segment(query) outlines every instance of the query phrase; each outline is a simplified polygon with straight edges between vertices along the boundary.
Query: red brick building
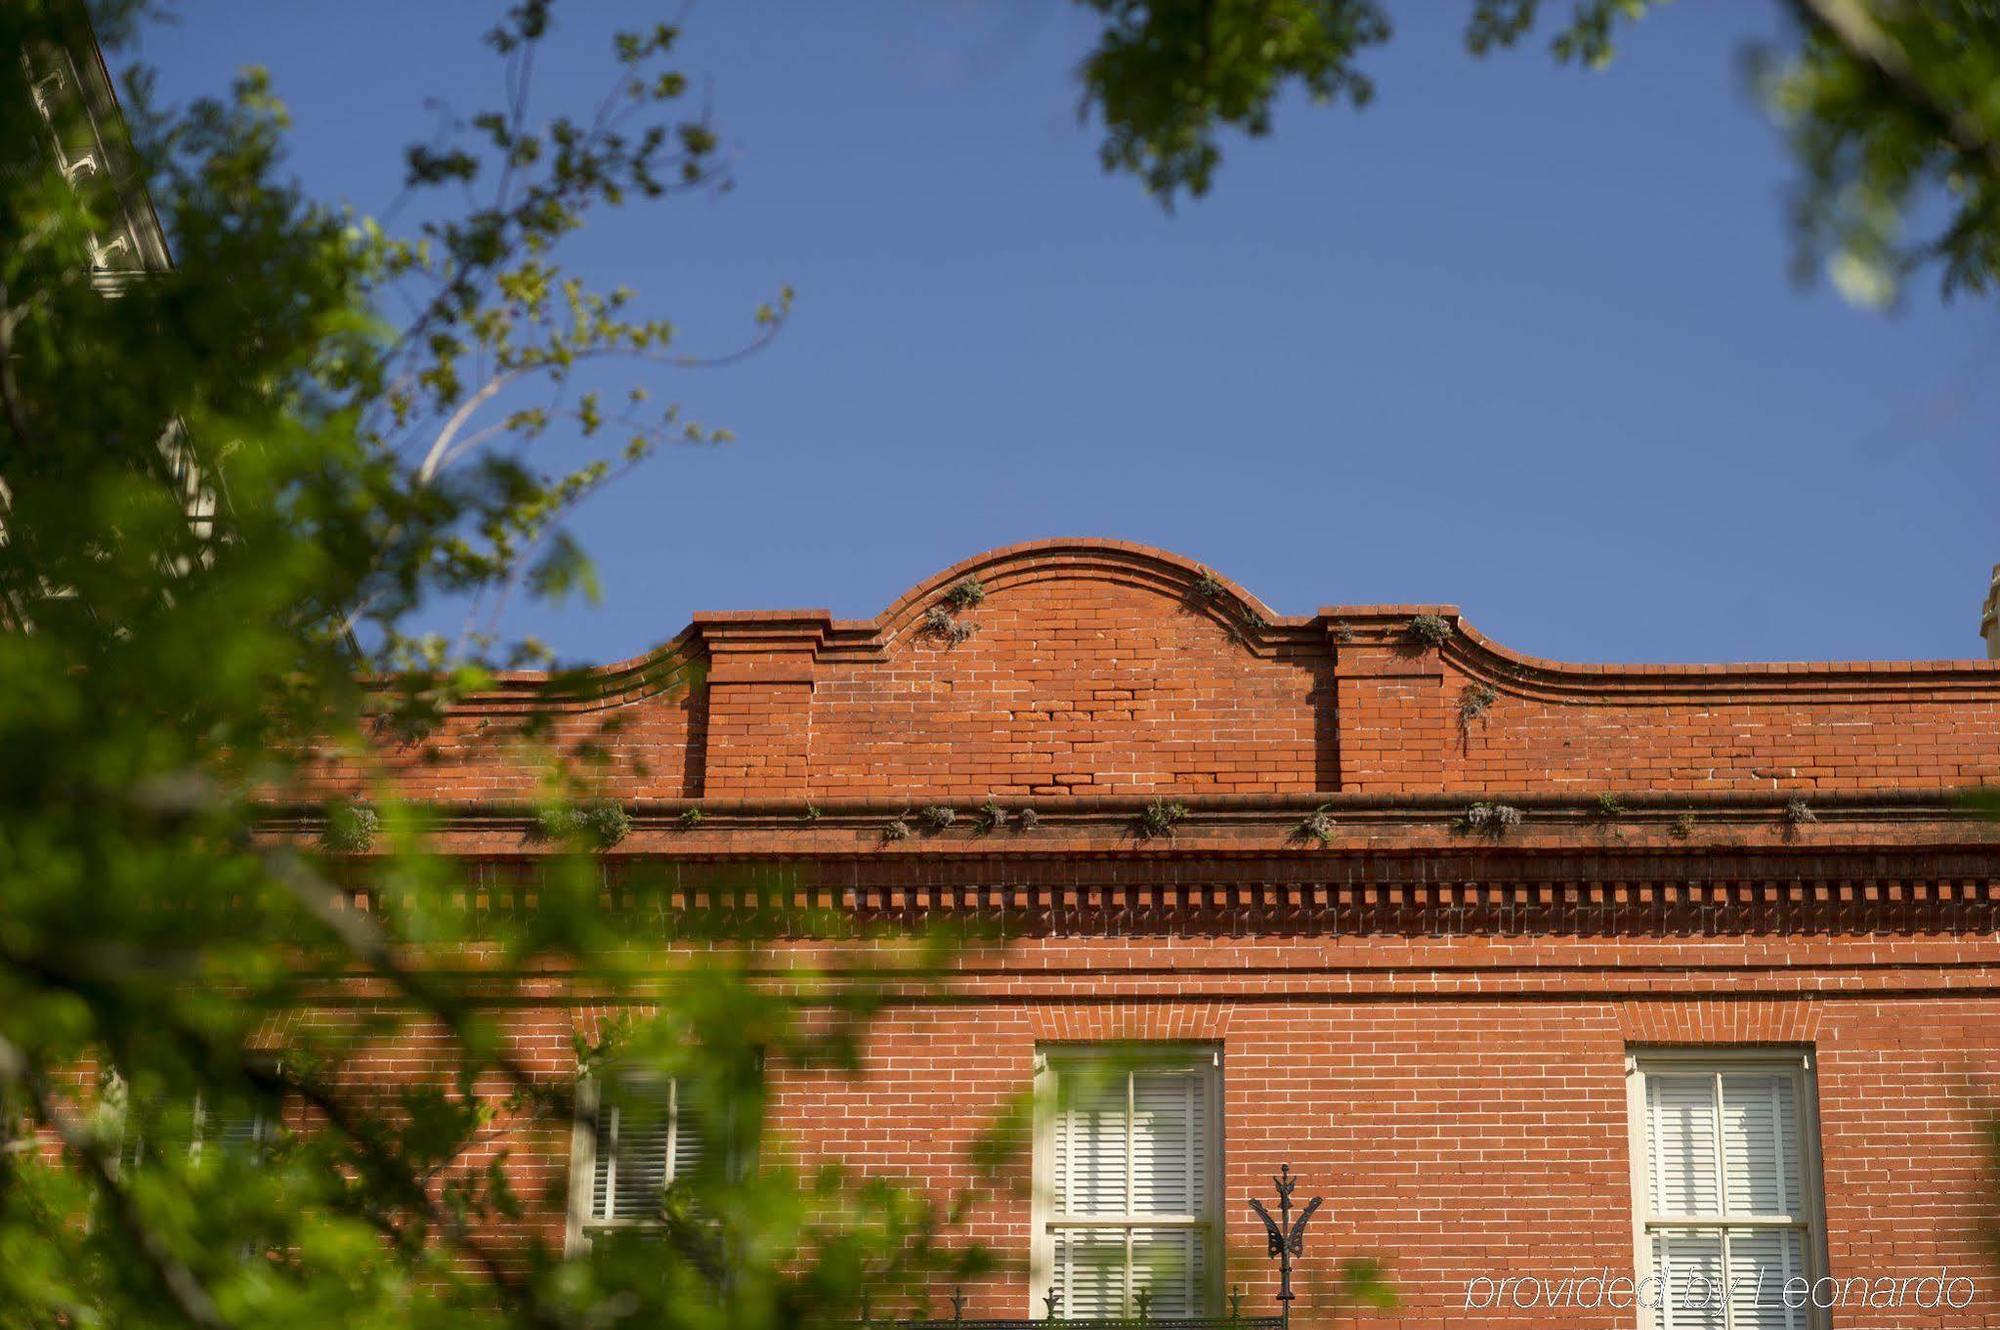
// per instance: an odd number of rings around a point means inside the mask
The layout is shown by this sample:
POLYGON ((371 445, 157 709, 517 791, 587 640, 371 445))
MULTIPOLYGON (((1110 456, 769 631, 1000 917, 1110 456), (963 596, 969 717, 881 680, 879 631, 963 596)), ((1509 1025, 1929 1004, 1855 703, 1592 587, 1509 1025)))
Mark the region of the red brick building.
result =
MULTIPOLYGON (((1113 1311, 1150 1279, 1155 1314, 1215 1307, 1227 1254, 1261 1311, 1273 1290, 1249 1198, 1286 1162, 1327 1202, 1308 1242, 1299 1315, 1327 1317, 1337 1260, 1380 1258, 1403 1303, 1367 1324, 2000 1326, 1989 1257, 1988 1092, 2000 1061, 2000 847, 1952 791, 2000 778, 2000 662, 1579 666, 1528 657, 1486 639, 1447 606, 1337 606, 1286 617, 1212 571, 1160 550, 1106 541, 1051 541, 992 551, 924 580, 870 621, 812 610, 702 614, 661 652, 606 668, 557 728, 566 743, 601 742, 632 829, 611 857, 694 865, 783 862, 805 899, 878 916, 970 915, 1002 922, 1006 941, 963 964, 946 1000, 897 1007, 877 1024, 861 1082, 773 1075, 778 1148, 949 1183, 989 1116, 1026 1085, 1051 1085, 1114 1043, 1142 1058, 1045 1123, 1035 1146, 1033 1199, 995 1201, 971 1225, 976 1237, 1033 1260, 1031 1274, 979 1290, 969 1316, 1037 1316, 1052 1285, 1070 1312, 1113 1311), (1633 1308, 1633 1283, 1661 1273, 1740 1277, 1725 1306, 1633 1308), (1789 1277, 1844 1301, 1830 1312, 1783 1305, 1789 1277)), ((408 765, 412 792, 450 806, 449 847, 495 863, 532 858, 533 769, 484 737, 522 705, 518 679, 456 713, 430 763, 408 765)), ((602 1124, 526 1167, 571 1183, 573 1232, 620 1215, 612 1164, 656 1182, 690 1139, 613 1142, 602 1124)), ((522 1017, 522 1047, 559 1069, 592 1010, 522 1017)))

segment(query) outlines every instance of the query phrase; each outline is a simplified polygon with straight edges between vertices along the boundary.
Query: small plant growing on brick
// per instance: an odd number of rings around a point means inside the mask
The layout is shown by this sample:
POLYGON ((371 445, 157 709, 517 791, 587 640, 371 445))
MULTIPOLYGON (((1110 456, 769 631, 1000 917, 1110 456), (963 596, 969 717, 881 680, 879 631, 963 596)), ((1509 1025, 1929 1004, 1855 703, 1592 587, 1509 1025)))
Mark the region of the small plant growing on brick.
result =
POLYGON ((698 807, 692 807, 683 811, 680 817, 680 822, 683 828, 691 830, 699 827, 705 819, 703 811, 698 807))
POLYGON ((1462 832, 1500 838, 1522 823, 1523 815, 1520 809, 1503 803, 1481 802, 1470 805, 1456 822, 1456 829, 1462 832))
POLYGON ((1344 620, 1335 624, 1332 631, 1333 638, 1336 643, 1345 644, 1350 643, 1355 640, 1355 633, 1353 627, 1344 620))
POLYGON ((544 808, 537 815, 536 833, 539 839, 554 842, 581 842, 600 849, 609 848, 626 838, 632 828, 629 814, 616 802, 603 800, 581 807, 565 805, 544 808))
POLYGON ((600 848, 609 848, 621 842, 629 835, 632 826, 630 816, 620 804, 612 801, 600 801, 580 811, 581 827, 586 836, 600 848))
POLYGON ((948 610, 941 606, 933 606, 926 612, 922 625, 923 632, 955 646, 970 638, 976 631, 976 626, 954 618, 948 610))
POLYGON ((1021 831, 1032 831, 1038 826, 1039 816, 1033 808, 1023 808, 1017 816, 1021 831))
POLYGON ((537 813, 534 834, 536 838, 546 841, 559 841, 568 839, 576 835, 579 828, 578 817, 575 809, 565 806, 541 808, 537 813))
POLYGON ((923 808, 920 815, 925 824, 934 832, 940 832, 954 825, 956 818, 956 811, 951 806, 934 805, 923 808))
POLYGON ((1593 806, 1593 813, 1597 818, 1605 820, 1615 820, 1624 816, 1627 810, 1623 801, 1617 793, 1605 792, 1597 796, 1593 806))
POLYGON ((1674 838, 1684 840, 1689 839, 1693 834, 1696 824, 1696 819, 1692 813, 1682 813, 1675 818, 1670 827, 1670 833, 1674 838))
POLYGON ((974 814, 977 831, 981 834, 988 834, 1006 825, 1009 817, 1007 811, 994 800, 990 798, 974 814))
POLYGON ((1209 600, 1220 599, 1225 593, 1226 589, 1222 581, 1210 571, 1203 568, 1192 585, 1192 589, 1195 595, 1202 599, 1209 600))
POLYGON ((1145 839, 1172 835, 1177 824, 1189 814, 1185 804, 1156 799, 1141 812, 1138 819, 1138 834, 1145 839))
POLYGON ((912 835, 912 830, 907 820, 903 817, 899 816, 885 825, 881 834, 884 841, 890 842, 906 840, 912 835))
POLYGON ((1322 805, 1304 818, 1296 829, 1295 834, 1298 839, 1313 841, 1322 846, 1333 843, 1337 838, 1337 825, 1331 815, 1329 806, 1322 805))
POLYGON ((359 854, 371 848, 380 827, 379 815, 374 807, 365 801, 355 800, 338 804, 329 811, 320 836, 321 846, 332 854, 359 854))
POLYGON ((954 585, 945 592, 942 598, 945 604, 955 611, 961 611, 978 605, 983 602, 986 592, 983 584, 977 576, 969 576, 954 585))
POLYGON ((807 823, 815 823, 822 818, 822 812, 816 805, 806 804, 801 816, 803 821, 807 823))
POLYGON ((1790 829, 1818 822, 1817 815, 1803 797, 1795 797, 1788 802, 1783 813, 1785 822, 1790 829))
POLYGON ((1425 614, 1412 617, 1405 630, 1410 640, 1425 646, 1434 648, 1440 646, 1454 635, 1452 625, 1441 616, 1425 614))
POLYGON ((1475 683, 1462 690, 1459 700, 1459 713, 1461 724, 1468 724, 1483 715, 1497 699, 1498 695, 1494 689, 1483 683, 1475 683))

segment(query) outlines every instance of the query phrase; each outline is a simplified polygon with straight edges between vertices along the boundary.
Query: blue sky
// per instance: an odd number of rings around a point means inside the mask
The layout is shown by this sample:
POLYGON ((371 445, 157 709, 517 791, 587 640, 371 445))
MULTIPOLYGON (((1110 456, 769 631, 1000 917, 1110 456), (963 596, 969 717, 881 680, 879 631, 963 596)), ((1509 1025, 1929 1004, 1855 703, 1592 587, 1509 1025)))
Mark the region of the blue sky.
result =
MULTIPOLYGON (((1630 34, 1608 72, 1556 68, 1539 46, 1475 63, 1459 47, 1460 4, 1400 5, 1398 40, 1366 60, 1381 95, 1364 113, 1288 104, 1271 139, 1230 145, 1213 195, 1168 217, 1129 179, 1099 172, 1094 129, 1077 123, 1075 66, 1091 35, 1086 16, 1059 0, 705 0, 688 12, 684 67, 704 81, 739 182, 733 192, 604 217, 575 256, 594 280, 627 282, 699 347, 727 348, 749 332, 749 312, 783 282, 798 289, 796 314, 774 347, 729 370, 649 374, 656 395, 739 437, 725 449, 671 451, 582 511, 577 527, 604 574, 604 604, 513 618, 573 660, 619 659, 672 635, 693 610, 817 606, 868 617, 921 577, 986 547, 1049 535, 1105 535, 1166 546, 1216 567, 1288 614, 1338 602, 1449 601, 1499 641, 1534 654, 1582 660, 1842 659, 1977 656, 1976 613, 2000 545, 2000 315, 1972 301, 1943 306, 1927 281, 1892 316, 1866 314, 1788 280, 1782 142, 1745 93, 1737 59, 1745 41, 1778 31, 1775 3, 1669 5, 1630 34)), ((478 4, 193 0, 142 42, 169 101, 221 88, 239 65, 266 64, 297 119, 295 168, 314 192, 375 211, 396 194, 402 145, 428 126, 427 96, 466 111, 495 99, 498 67, 476 39, 492 9, 478 4)), ((681 6, 570 3, 539 73, 541 107, 584 106, 604 88, 607 35, 681 6)))

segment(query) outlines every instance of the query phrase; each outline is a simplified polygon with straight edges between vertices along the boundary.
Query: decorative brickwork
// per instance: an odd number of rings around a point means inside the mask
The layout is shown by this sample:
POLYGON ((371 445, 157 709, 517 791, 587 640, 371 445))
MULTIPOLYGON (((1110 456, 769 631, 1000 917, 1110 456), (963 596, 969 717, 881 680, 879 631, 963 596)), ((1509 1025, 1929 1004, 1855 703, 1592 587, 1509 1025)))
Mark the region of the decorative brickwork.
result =
MULTIPOLYGON (((785 801, 918 798, 1065 800, 1087 795, 1533 792, 1834 793, 1947 788, 2000 778, 2000 664, 1972 661, 1715 666, 1574 666, 1522 656, 1489 642, 1447 606, 1328 607, 1311 616, 1286 617, 1200 566, 1160 552, 1113 542, 1058 541, 1013 547, 971 559, 920 584, 872 621, 840 621, 819 610, 704 614, 658 654, 602 670, 556 729, 557 746, 600 742, 617 756, 615 783, 625 798, 785 801), (1454 631, 1435 647, 1408 632, 1419 615, 1439 618, 1454 631), (976 576, 984 599, 961 610, 947 603, 949 589, 976 576), (1493 695, 1472 716, 1461 700, 1474 687, 1493 695), (961 631, 927 627, 937 611, 961 631)), ((505 736, 536 676, 522 676, 466 706, 425 754, 405 754, 423 798, 489 801, 525 798, 533 791, 505 736)))

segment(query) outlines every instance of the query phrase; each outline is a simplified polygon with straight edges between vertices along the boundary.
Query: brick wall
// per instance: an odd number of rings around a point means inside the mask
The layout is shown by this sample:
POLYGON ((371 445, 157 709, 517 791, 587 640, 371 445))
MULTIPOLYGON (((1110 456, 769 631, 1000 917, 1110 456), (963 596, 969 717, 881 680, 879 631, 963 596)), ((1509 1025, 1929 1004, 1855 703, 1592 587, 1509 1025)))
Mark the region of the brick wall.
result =
MULTIPOLYGON (((1865 933, 1794 942, 1770 935, 1693 938, 1520 937, 1494 952, 1479 938, 1361 936, 1342 938, 1051 937, 1019 941, 968 959, 948 1004, 918 1001, 889 1010, 871 1029, 861 1078, 773 1065, 770 1157, 803 1163, 837 1159, 866 1173, 929 1184, 941 1195, 972 1185, 971 1144, 1032 1081, 1035 1050, 1061 1043, 1123 1039, 1197 1041, 1223 1050, 1226 1241, 1231 1281, 1246 1284, 1252 1309, 1269 1305, 1275 1280, 1244 1198, 1270 1194, 1270 1175, 1287 1162, 1327 1204, 1310 1233, 1298 1312, 1307 1324, 1334 1324, 1338 1262, 1359 1255, 1383 1260, 1403 1307, 1364 1316, 1365 1325, 1628 1326, 1629 1313, 1502 1307, 1463 1314, 1470 1279, 1631 1274, 1633 1242, 1625 1053, 1658 1045, 1816 1049, 1828 1252, 1834 1274, 1924 1275, 1943 1267, 1976 1279, 1976 1302, 1945 1320, 1912 1307, 1838 1317, 1836 1325, 2000 1327, 2000 1282, 1981 1243, 1995 1204, 1983 1146, 2000 1059, 2000 949, 1989 937, 1908 940, 1889 965, 1865 933)), ((524 1196, 557 1197, 567 1185, 568 1133, 548 1123, 505 1139, 524 1196)), ((517 1017, 514 1047, 526 1063, 558 1076, 569 1066, 571 1031, 603 1014, 550 1007, 517 1017)), ((1021 1259, 1030 1233, 1030 1202, 1004 1185, 1028 1182, 1026 1159, 975 1209, 966 1234, 1021 1259)), ((1028 1280, 1018 1269, 975 1289, 967 1315, 1027 1315, 1028 1280)), ((355 1074, 421 1076, 434 1052, 415 1040, 355 1074)), ((561 1216, 551 1207, 532 1225, 559 1241, 561 1216)))
MULTIPOLYGON (((2000 1054, 2000 853, 1994 827, 1953 803, 1951 789, 2000 776, 2000 663, 1960 662, 1738 666, 1574 666, 1528 658, 1486 640, 1446 606, 1335 607, 1287 618, 1197 564, 1139 546, 1068 540, 994 551, 926 580, 873 620, 844 622, 814 610, 702 615, 662 653, 608 669, 564 706, 546 746, 515 737, 539 678, 522 675, 459 710, 431 746, 386 749, 412 795, 451 807, 440 835, 494 884, 531 870, 538 757, 590 746, 610 755, 596 779, 635 819, 611 872, 663 870, 692 910, 750 864, 783 863, 798 902, 888 922, 976 914, 1012 939, 951 975, 952 1001, 911 1001, 876 1024, 859 1081, 773 1065, 775 1153, 956 1186, 969 1180, 969 1144, 1031 1079, 1038 1045, 1115 1038, 1209 1041, 1223 1050, 1227 1239, 1255 1309, 1268 1306, 1273 1280, 1243 1201, 1288 1161, 1329 1204, 1310 1239, 1301 1315, 1332 1324, 1330 1282, 1342 1257, 1380 1257, 1405 1304, 1367 1324, 1632 1325, 1631 1312, 1462 1307, 1474 1276, 1630 1274, 1634 1261, 1625 1056, 1645 1046, 1808 1047, 1817 1055, 1827 1248, 1835 1274, 1966 1272, 1979 1281, 1970 1310, 1837 1312, 1837 1326, 2000 1325, 2000 1274, 1982 1254, 1979 1226, 1994 1214, 1983 1136, 2000 1054), (1500 795, 1526 810, 1523 824, 1490 841, 1453 824, 1470 800, 1500 795), (1143 836, 1133 815, 1155 797, 1187 804, 1171 836, 1143 836), (1454 630, 1438 645, 1410 637, 1416 616, 1436 615, 1454 630), (926 804, 954 807, 959 820, 939 830, 917 816, 926 804), (990 830, 971 815, 992 796, 1010 819, 990 830), (1337 822, 1324 842, 1300 829, 1317 808, 1337 822)), ((515 1029, 521 1059, 553 1078, 570 1074, 572 1032, 602 1018, 554 987, 515 1029)), ((567 1183, 568 1134, 546 1123, 507 1141, 524 1195, 556 1197, 567 1183)), ((1003 1188, 975 1210, 971 1235, 1025 1259, 1030 1207, 1003 1188)), ((440 1071, 418 1044, 384 1049, 350 1069, 359 1082, 440 1071)), ((977 1291, 970 1315, 1027 1314, 1028 1282, 1018 1271, 977 1291)), ((527 1222, 558 1232, 559 1204, 527 1222)))

